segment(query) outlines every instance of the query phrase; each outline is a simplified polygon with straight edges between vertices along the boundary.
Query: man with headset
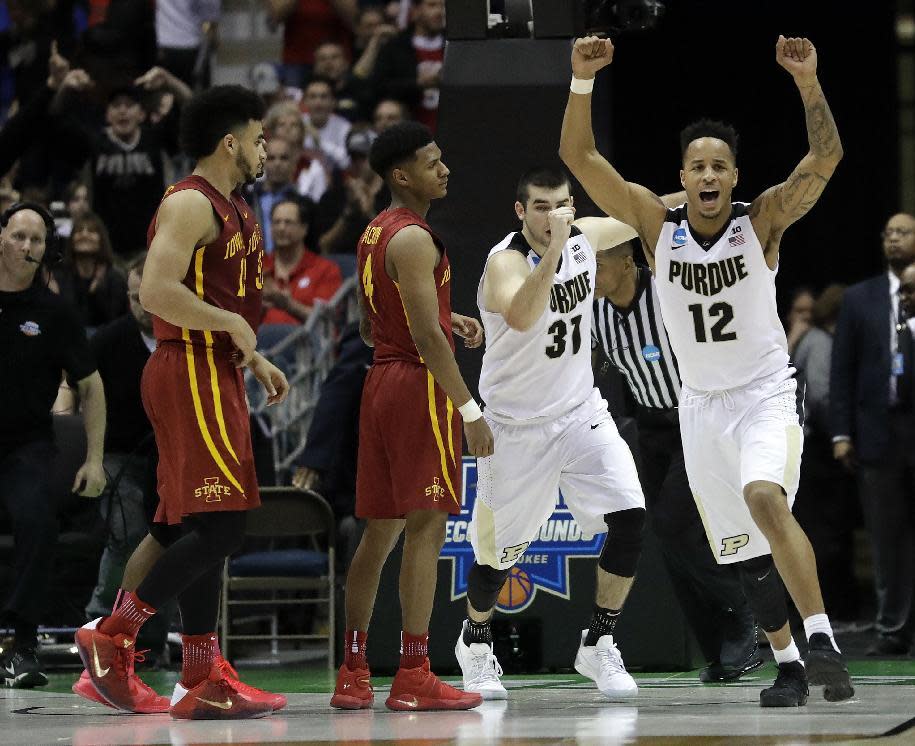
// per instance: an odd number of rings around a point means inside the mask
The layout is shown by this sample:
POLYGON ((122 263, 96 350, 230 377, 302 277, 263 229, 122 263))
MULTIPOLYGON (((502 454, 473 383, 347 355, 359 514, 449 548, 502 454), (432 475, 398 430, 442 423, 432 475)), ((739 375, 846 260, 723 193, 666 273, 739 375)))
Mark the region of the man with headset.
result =
POLYGON ((98 497, 107 482, 102 464, 105 423, 105 402, 103 385, 75 312, 44 286, 39 269, 60 259, 52 215, 39 203, 16 203, 0 215, 0 495, 13 527, 15 556, 11 588, 0 611, 5 626, 14 627, 14 645, 0 661, 0 676, 7 686, 28 688, 48 683, 36 656, 37 627, 48 596, 48 583, 57 535, 55 496, 51 487, 49 466, 55 455, 51 412, 63 371, 80 393, 88 445, 86 459, 76 474, 72 490, 84 497, 98 497))

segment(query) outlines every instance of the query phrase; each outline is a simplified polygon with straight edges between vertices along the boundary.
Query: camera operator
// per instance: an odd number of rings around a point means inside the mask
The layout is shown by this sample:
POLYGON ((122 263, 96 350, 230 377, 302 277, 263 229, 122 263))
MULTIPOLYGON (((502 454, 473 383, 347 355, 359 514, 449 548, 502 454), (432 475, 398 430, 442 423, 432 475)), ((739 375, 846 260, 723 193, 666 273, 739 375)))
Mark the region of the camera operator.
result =
POLYGON ((60 258, 52 215, 40 204, 24 202, 13 205, 0 216, 0 412, 0 493, 11 522, 14 536, 13 584, 1 610, 5 622, 13 626, 15 638, 12 648, 0 663, 0 676, 8 686, 27 688, 48 683, 36 656, 38 624, 50 591, 49 580, 57 537, 57 499, 50 484, 55 451, 51 412, 63 371, 80 393, 88 445, 86 459, 76 474, 72 490, 85 497, 98 497, 106 484, 102 463, 105 422, 105 393, 83 330, 73 310, 44 286, 39 268, 60 258))

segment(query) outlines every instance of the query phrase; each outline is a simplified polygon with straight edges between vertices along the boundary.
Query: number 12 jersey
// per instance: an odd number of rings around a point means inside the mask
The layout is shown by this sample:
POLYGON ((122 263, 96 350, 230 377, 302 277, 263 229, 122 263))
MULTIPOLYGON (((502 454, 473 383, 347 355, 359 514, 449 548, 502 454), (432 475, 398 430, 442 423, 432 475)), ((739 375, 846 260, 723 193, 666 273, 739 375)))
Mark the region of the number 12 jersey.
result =
POLYGON ((786 336, 777 312, 775 284, 776 271, 768 267, 762 247, 756 235, 745 203, 732 203, 730 219, 716 236, 707 239, 694 235, 688 223, 686 205, 668 211, 655 250, 655 272, 657 292, 670 341, 677 359, 682 380, 691 388, 702 391, 718 391, 736 388, 789 367, 786 336))

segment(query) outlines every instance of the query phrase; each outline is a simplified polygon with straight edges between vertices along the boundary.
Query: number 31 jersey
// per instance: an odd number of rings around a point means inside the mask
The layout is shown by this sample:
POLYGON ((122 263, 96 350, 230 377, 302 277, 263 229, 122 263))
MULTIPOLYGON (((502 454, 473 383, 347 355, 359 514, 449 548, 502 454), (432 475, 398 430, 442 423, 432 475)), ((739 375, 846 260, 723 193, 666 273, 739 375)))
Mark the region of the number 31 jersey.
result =
POLYGON ((655 250, 656 288, 670 341, 677 359, 682 380, 693 390, 717 391, 739 387, 789 367, 786 336, 777 312, 775 284, 776 270, 769 269, 760 243, 752 226, 747 203, 733 203, 730 219, 716 236, 706 239, 694 235, 688 223, 686 205, 668 211, 655 250))
MULTIPOLYGON (((594 251, 583 233, 573 225, 570 238, 563 248, 550 293, 549 303, 540 318, 526 331, 517 331, 508 326, 502 314, 490 312, 485 308, 483 292, 486 268, 479 283, 477 299, 485 332, 486 347, 483 358, 479 389, 487 411, 496 420, 529 421, 555 418, 569 412, 587 399, 594 385, 591 363, 591 307, 593 299, 596 262, 594 251)), ((502 251, 517 251, 524 255, 532 271, 541 260, 520 232, 510 234, 490 251, 486 263, 502 251)))

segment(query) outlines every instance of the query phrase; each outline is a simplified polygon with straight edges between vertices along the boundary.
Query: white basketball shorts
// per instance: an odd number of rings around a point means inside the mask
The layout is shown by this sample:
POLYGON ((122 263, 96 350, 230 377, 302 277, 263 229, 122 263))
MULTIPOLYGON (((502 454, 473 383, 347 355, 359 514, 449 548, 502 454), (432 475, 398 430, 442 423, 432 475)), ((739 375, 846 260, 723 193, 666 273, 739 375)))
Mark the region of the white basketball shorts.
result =
POLYGON ((633 508, 645 508, 645 503, 634 461, 628 446, 621 437, 608 411, 606 402, 595 387, 585 401, 566 415, 537 424, 511 424, 495 421, 484 413, 494 435, 494 454, 478 460, 477 496, 469 532, 477 563, 506 570, 516 563, 554 510, 561 490, 565 502, 585 537, 607 531, 604 514, 633 508))
POLYGON ((744 499, 743 488, 753 481, 766 481, 781 485, 786 495, 789 508, 793 505, 798 486, 803 439, 803 385, 799 385, 794 368, 787 369, 738 388, 717 392, 702 392, 683 385, 679 407, 682 441, 688 479, 714 555, 719 564, 729 564, 765 555, 771 552, 768 542, 755 524, 744 499))

